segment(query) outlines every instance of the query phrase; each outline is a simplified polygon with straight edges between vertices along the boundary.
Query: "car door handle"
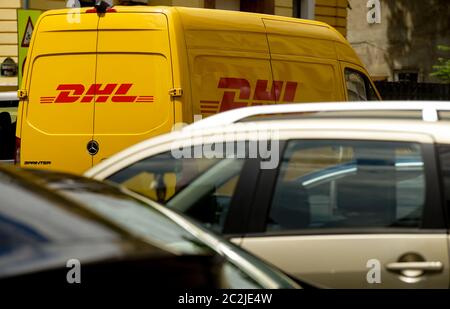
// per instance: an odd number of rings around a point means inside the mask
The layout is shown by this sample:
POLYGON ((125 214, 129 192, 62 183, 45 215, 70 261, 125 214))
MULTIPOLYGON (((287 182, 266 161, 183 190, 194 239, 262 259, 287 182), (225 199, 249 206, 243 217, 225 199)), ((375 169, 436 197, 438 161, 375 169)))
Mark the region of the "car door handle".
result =
POLYGON ((435 272, 437 271, 441 271, 443 268, 443 263, 439 261, 431 261, 427 262, 426 261, 422 262, 398 262, 388 263, 385 268, 391 271, 403 271, 408 270, 429 271, 435 272))

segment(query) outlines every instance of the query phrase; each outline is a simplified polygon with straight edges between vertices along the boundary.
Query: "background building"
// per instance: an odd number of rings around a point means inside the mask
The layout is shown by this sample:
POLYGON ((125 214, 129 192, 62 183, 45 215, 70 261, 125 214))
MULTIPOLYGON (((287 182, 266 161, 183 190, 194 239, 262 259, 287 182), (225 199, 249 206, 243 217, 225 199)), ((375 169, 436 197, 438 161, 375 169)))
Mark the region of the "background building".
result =
MULTIPOLYGON (((183 6, 255 12, 310 19, 313 19, 325 22, 333 26, 345 36, 347 32, 347 0, 114 0, 114 4, 131 5, 141 4, 154 5, 183 6)), ((18 54, 17 9, 21 8, 28 9, 45 10, 63 8, 66 6, 66 0, 0 0, 0 64, 8 57, 17 63, 18 54)), ((0 91, 14 90, 17 89, 17 77, 10 77, 0 76, 0 91)), ((80 0, 85 3, 93 2, 93 0, 80 0)))
POLYGON ((431 77, 432 67, 436 62, 439 56, 445 56, 437 50, 437 45, 450 45, 450 5, 449 0, 380 0, 381 8, 381 20, 379 24, 369 24, 367 20, 367 0, 349 0, 347 38, 365 64, 374 80, 425 82, 437 82, 436 77, 431 77))

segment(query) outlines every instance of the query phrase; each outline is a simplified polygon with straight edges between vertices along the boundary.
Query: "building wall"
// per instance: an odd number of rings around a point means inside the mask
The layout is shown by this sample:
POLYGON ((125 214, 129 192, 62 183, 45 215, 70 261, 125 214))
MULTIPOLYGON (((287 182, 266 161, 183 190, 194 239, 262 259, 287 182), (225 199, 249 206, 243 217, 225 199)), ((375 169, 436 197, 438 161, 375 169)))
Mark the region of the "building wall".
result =
POLYGON ((391 70, 386 60, 388 47, 386 38, 387 32, 387 25, 386 21, 388 17, 388 11, 385 5, 382 5, 381 14, 381 24, 368 24, 367 19, 367 14, 368 10, 366 6, 367 1, 353 0, 348 0, 352 9, 348 9, 348 27, 347 38, 365 65, 373 79, 387 79, 392 80, 391 70))
POLYGON ((437 44, 450 45, 450 7, 447 0, 435 0, 431 6, 427 1, 415 0, 381 0, 381 24, 367 24, 367 1, 355 0, 349 0, 351 9, 348 9, 348 33, 347 38, 356 51, 374 79, 386 79, 390 81, 396 80, 396 72, 418 72, 418 82, 434 82, 439 81, 429 75, 432 71, 432 67, 436 62, 438 57, 442 56, 437 49, 437 44))
MULTIPOLYGON (((348 0, 315 0, 315 19, 326 23, 336 28, 342 35, 347 36, 347 12, 348 0)), ((360 2, 365 2, 360 0, 356 0, 360 2)))
POLYGON ((48 10, 53 9, 57 9, 64 8, 67 1, 63 0, 28 0, 28 9, 48 10))
POLYGON ((204 7, 204 0, 149 0, 147 1, 148 5, 154 5, 173 6, 196 7, 204 7))
MULTIPOLYGON (((0 3, 0 65, 7 57, 11 57, 17 64, 17 54, 18 56, 17 41, 18 37, 17 32, 17 16, 16 9, 21 6, 21 0, 1 0, 0 3)), ((4 77, 0 76, 0 91, 17 90, 17 77, 4 77)))
MULTIPOLYGON (((314 7, 314 16, 312 16, 313 19, 324 22, 334 27, 342 34, 346 37, 347 17, 347 7, 348 3, 347 0, 315 0, 313 1, 309 0, 310 3, 313 3, 314 7)), ((295 16, 293 1, 299 1, 299 6, 302 1, 309 1, 307 0, 275 0, 275 10, 274 8, 275 15, 287 16, 290 17, 295 16)))
MULTIPOLYGON (((217 9, 230 10, 239 11, 240 9, 240 0, 215 0, 215 8, 217 9)), ((208 7, 207 4, 208 3, 205 3, 205 7, 208 7)))
POLYGON ((277 15, 291 17, 293 16, 293 1, 291 0, 275 0, 274 4, 275 6, 274 10, 274 14, 277 15))

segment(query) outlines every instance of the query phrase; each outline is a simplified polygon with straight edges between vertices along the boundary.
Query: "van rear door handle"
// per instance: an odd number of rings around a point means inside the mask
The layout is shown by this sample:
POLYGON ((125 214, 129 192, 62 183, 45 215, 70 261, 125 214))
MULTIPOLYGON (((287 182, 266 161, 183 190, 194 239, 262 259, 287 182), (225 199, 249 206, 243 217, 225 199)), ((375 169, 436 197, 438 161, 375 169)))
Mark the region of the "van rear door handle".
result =
POLYGON ((427 262, 426 261, 422 262, 397 262, 389 263, 386 265, 386 269, 391 271, 398 272, 408 270, 429 271, 434 272, 438 272, 443 270, 443 263, 439 261, 431 261, 427 262))

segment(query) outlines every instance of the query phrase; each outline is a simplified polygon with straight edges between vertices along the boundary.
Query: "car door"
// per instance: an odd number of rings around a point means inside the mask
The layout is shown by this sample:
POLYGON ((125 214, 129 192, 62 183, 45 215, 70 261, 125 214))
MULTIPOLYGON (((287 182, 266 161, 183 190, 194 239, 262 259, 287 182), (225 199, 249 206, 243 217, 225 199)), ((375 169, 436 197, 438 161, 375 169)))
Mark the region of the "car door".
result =
MULTIPOLYGON (((416 136, 404 141, 405 137, 389 135, 384 139, 367 132, 367 140, 333 139, 290 140, 285 149, 278 172, 267 172, 266 181, 273 184, 273 194, 266 204, 261 200, 254 204, 251 217, 260 219, 250 223, 252 232, 242 239, 242 247, 279 267, 290 274, 319 286, 335 288, 449 288, 448 243, 439 188, 432 139, 427 136, 416 136)), ((266 194, 268 188, 255 194, 266 194)))

